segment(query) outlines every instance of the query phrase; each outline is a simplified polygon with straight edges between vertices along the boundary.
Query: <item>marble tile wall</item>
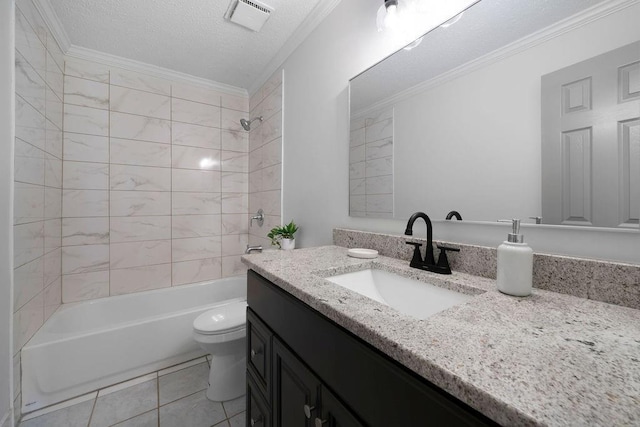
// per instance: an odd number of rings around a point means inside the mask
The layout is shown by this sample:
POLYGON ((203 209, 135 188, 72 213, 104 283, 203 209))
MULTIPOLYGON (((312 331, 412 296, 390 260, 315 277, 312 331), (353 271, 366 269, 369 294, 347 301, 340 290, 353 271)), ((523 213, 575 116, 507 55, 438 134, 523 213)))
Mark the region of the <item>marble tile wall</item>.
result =
POLYGON ((249 161, 247 133, 241 129, 239 119, 248 116, 248 97, 241 97, 77 59, 69 58, 66 62, 64 82, 64 153, 62 189, 62 299, 64 303, 180 285, 235 275, 246 271, 239 259, 247 243, 249 161))
POLYGON ((350 215, 360 217, 393 218, 393 109, 389 108, 381 111, 373 112, 351 120, 350 149, 349 163, 350 169, 350 215))
POLYGON ((61 303, 61 249, 63 102, 63 54, 35 8, 31 0, 18 0, 16 6, 15 44, 16 106, 16 132, 14 162, 15 170, 14 193, 14 346, 14 407, 20 408, 20 350, 61 303))
MULTIPOLYGON (((263 116, 263 121, 256 120, 251 123, 251 130, 249 134, 249 212, 254 215, 259 209, 263 209, 265 216, 264 224, 261 228, 255 221, 249 231, 250 245, 261 245, 265 248, 269 248, 272 244, 266 236, 272 228, 281 225, 282 157, 282 100, 283 96, 282 73, 277 71, 250 99, 251 118, 263 116)), ((292 219, 286 219, 287 223, 292 219)))

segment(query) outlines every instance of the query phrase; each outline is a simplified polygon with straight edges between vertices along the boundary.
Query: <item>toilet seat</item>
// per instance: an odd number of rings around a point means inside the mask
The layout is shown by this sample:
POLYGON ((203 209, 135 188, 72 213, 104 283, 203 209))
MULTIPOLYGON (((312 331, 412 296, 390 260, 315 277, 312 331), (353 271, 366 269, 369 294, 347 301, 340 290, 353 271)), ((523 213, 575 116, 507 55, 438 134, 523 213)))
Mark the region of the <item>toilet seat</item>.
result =
POLYGON ((247 305, 246 301, 239 301, 213 308, 203 313, 196 318, 193 323, 193 327, 194 333, 207 336, 207 341, 210 342, 214 341, 219 342, 240 338, 245 336, 246 320, 246 311, 247 305))
POLYGON ((210 355, 209 384, 206 394, 208 399, 216 402, 234 399, 244 394, 246 389, 246 319, 247 303, 245 297, 224 302, 199 315, 193 322, 192 337, 204 351, 210 355))

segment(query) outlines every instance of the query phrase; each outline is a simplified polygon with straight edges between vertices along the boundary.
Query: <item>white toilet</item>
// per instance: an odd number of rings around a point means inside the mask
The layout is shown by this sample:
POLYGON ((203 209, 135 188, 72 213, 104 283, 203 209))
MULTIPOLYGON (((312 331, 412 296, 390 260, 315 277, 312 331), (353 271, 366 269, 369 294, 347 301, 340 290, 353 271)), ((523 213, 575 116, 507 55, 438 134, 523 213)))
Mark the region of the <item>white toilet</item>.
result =
POLYGON ((245 394, 246 386, 245 380, 246 364, 246 311, 247 305, 246 301, 237 301, 214 308, 198 316, 193 323, 193 337, 204 350, 212 356, 209 378, 209 386, 206 395, 209 400, 216 401, 225 401, 234 399, 245 394))

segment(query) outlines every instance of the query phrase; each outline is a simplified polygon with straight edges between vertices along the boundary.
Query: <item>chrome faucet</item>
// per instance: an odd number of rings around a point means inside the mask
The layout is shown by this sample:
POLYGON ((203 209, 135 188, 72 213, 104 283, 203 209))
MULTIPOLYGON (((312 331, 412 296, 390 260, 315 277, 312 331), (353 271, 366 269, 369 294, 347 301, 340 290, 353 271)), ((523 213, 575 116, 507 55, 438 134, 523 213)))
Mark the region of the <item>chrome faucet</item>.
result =
POLYGON ((263 249, 262 245, 252 246, 247 245, 245 252, 245 254, 249 254, 255 251, 259 253, 261 253, 263 249))
POLYGON ((255 220, 256 220, 258 224, 259 227, 262 227, 264 222, 264 213, 262 209, 259 209, 256 214, 256 215, 250 217, 249 226, 250 227, 252 227, 254 219, 255 220))
POLYGON ((461 249, 440 245, 436 245, 440 249, 440 253, 437 264, 434 258, 432 234, 432 224, 430 218, 424 212, 416 212, 410 217, 404 235, 413 236, 413 225, 418 218, 424 219, 427 229, 427 245, 424 260, 422 257, 420 249, 422 243, 406 242, 406 244, 414 246, 414 252, 409 266, 441 274, 452 274, 446 253, 446 251, 453 251, 457 252, 461 249))

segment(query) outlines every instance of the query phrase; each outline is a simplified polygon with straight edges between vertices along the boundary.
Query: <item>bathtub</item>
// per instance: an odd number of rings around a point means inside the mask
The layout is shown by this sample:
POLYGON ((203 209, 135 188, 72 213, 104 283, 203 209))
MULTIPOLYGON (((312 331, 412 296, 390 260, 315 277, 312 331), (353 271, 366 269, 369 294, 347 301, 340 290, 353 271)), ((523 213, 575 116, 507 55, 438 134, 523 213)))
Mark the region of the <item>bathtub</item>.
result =
POLYGON ((118 296, 83 302, 62 305, 22 349, 22 412, 26 413, 86 393, 204 355, 204 353, 192 338, 192 323, 197 316, 213 307, 246 299, 246 275, 208 282, 118 296))

